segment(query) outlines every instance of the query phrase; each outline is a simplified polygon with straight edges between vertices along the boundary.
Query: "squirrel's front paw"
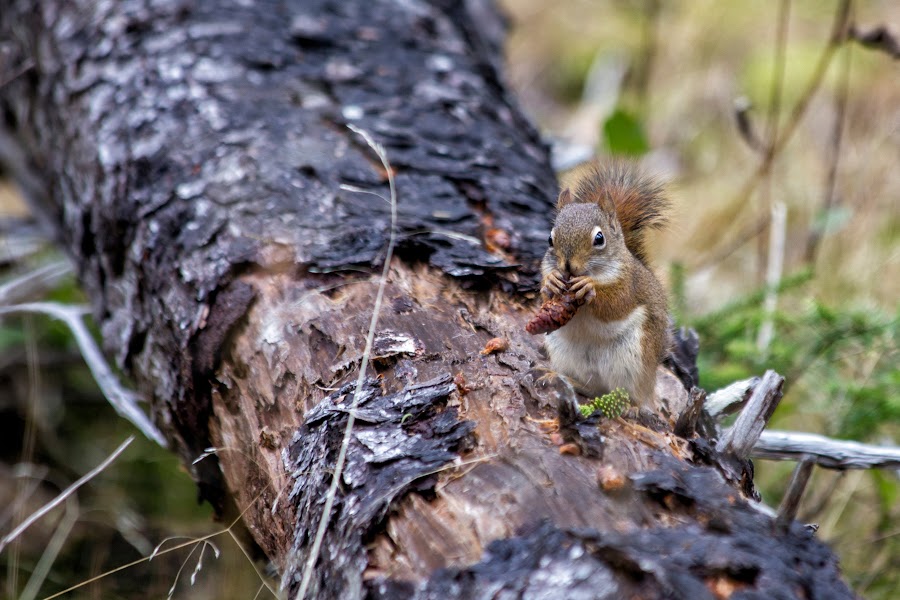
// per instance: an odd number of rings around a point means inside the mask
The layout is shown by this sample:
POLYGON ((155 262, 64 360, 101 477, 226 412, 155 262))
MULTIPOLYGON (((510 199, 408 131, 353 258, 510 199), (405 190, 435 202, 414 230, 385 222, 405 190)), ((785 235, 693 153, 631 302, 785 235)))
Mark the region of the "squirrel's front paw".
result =
POLYGON ((562 295, 567 291, 568 287, 566 280, 560 271, 554 269, 544 277, 541 293, 544 298, 549 298, 562 295))
POLYGON ((594 280, 588 276, 581 276, 572 279, 569 288, 569 292, 573 294, 577 300, 586 304, 591 302, 596 297, 596 290, 594 284, 594 280))

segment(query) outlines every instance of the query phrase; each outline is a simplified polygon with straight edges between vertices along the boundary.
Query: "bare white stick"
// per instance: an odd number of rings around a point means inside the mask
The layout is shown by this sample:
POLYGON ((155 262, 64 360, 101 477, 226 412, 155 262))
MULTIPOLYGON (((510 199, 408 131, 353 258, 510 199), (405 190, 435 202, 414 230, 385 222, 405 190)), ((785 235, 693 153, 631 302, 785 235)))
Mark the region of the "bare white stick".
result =
POLYGON ((331 484, 327 493, 323 510, 312 546, 305 564, 300 586, 295 599, 301 600, 305 599, 311 580, 315 565, 328 524, 345 463, 355 419, 355 411, 357 407, 370 356, 384 293, 389 274, 391 260, 394 248, 397 216, 397 199, 392 169, 388 161, 384 148, 371 137, 368 132, 349 124, 348 128, 362 137, 378 156, 387 174, 390 192, 390 201, 391 219, 389 237, 383 268, 377 291, 353 397, 339 452, 334 468, 331 484))
POLYGON ((772 415, 782 396, 782 387, 785 379, 774 371, 770 370, 765 373, 760 382, 754 389, 746 405, 738 416, 733 426, 724 433, 718 445, 720 451, 742 458, 748 457, 772 415))
POLYGON ((43 265, 0 285, 0 305, 7 305, 27 301, 40 296, 59 285, 72 271, 71 263, 66 260, 60 260, 43 265))
POLYGON ((137 405, 138 396, 121 385, 82 320, 82 315, 87 312, 87 308, 82 306, 70 306, 49 302, 35 302, 0 307, 0 315, 23 312, 44 314, 63 321, 69 327, 90 370, 103 394, 119 415, 131 422, 148 438, 165 448, 167 444, 165 438, 148 417, 137 405))
POLYGON ((134 436, 129 436, 115 451, 96 467, 80 478, 52 500, 33 513, 1 540, 0 541, 0 553, 11 542, 35 522, 44 516, 50 511, 64 501, 80 487, 108 467, 134 440, 134 436))
POLYGON ((900 469, 900 447, 870 445, 852 441, 836 440, 820 435, 808 433, 770 430, 762 433, 751 452, 753 457, 775 460, 800 460, 806 455, 820 466, 835 469, 867 469, 871 468, 900 469))
POLYGON ((751 378, 737 381, 729 385, 714 392, 707 397, 704 407, 707 413, 712 417, 718 421, 726 416, 735 412, 743 407, 749 399, 754 388, 760 383, 760 377, 753 377, 751 378))
POLYGON ((786 206, 784 202, 777 201, 772 203, 769 247, 768 254, 766 278, 767 289, 763 306, 764 318, 759 330, 757 340, 757 349, 761 354, 766 352, 774 336, 774 314, 777 307, 778 293, 778 284, 782 278, 786 236, 786 206))

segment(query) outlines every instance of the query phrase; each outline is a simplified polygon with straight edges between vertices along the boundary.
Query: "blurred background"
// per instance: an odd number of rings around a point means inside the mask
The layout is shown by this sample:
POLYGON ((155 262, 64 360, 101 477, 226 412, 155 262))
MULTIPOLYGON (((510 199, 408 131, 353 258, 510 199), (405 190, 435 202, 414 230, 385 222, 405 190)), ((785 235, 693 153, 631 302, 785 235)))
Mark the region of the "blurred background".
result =
MULTIPOLYGON (((759 3, 641 0, 502 0, 511 22, 507 78, 520 103, 554 147, 554 159, 561 175, 590 156, 626 155, 667 181, 676 209, 672 228, 653 239, 656 270, 667 284, 676 320, 699 331, 701 384, 709 391, 773 368, 787 377, 786 394, 770 426, 874 443, 897 444, 900 439, 900 378, 898 340, 900 313, 900 72, 888 49, 863 43, 880 25, 899 36, 900 4, 892 0, 855 2, 800 0, 759 3), (861 41, 837 43, 832 31, 846 31, 847 22, 861 41)), ((262 577, 207 507, 198 505, 193 484, 173 456, 139 437, 117 461, 0 554, 0 597, 41 597, 146 556, 165 538, 178 537, 164 547, 216 533, 216 549, 198 543, 125 569, 81 588, 68 597, 115 598, 166 597, 222 598, 254 598, 262 577), (202 550, 202 569, 190 585, 202 550)), ((15 316, 0 320, 0 533, 22 519, 103 460, 133 429, 113 412, 97 388, 66 326, 42 316, 15 316)), ((896 598, 900 587, 900 486, 897 473, 885 471, 834 472, 816 468, 798 519, 819 524, 819 537, 836 549, 853 590, 870 599, 896 598)), ((37 231, 14 187, 0 179, 0 284, 62 257, 37 231)), ((778 505, 794 464, 756 461, 758 485, 767 504, 778 505)), ((77 304, 84 301, 73 276, 62 267, 45 299, 77 304)))

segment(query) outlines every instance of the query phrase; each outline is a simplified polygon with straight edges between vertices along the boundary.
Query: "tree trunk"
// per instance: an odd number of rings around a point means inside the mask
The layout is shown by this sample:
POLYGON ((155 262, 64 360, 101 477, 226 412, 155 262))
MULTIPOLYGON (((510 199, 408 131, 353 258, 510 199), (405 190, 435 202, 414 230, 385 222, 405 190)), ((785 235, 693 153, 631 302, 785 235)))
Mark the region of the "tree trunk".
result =
POLYGON ((756 597, 851 598, 832 553, 799 523, 782 526, 752 506, 752 467, 744 459, 717 453, 714 442, 694 433, 692 400, 673 376, 660 372, 660 420, 655 429, 620 420, 579 419, 566 386, 543 376, 540 340, 526 334, 556 191, 545 147, 504 89, 498 70, 504 23, 489 1, 375 2, 371 1, 242 2, 21 0, 0 5, 2 139, 0 149, 39 212, 75 259, 108 352, 152 400, 152 414, 198 482, 201 495, 221 511, 230 497, 259 546, 280 570, 286 595, 294 596, 319 523, 359 369, 391 228, 389 202, 359 189, 388 196, 386 169, 349 123, 367 131, 387 150, 398 195, 397 243, 339 490, 308 597, 475 597, 656 598, 756 597), (506 351, 481 354, 488 340, 499 337, 509 342, 506 351), (538 421, 559 416, 559 431, 552 434, 538 421), (196 461, 211 446, 215 454, 196 461))

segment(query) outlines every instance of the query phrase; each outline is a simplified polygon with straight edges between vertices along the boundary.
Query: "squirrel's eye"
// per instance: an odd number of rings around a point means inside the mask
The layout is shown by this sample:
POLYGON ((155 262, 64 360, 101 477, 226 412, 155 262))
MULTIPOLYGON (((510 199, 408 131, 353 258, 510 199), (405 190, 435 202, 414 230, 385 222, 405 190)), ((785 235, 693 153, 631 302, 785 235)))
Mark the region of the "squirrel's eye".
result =
POLYGON ((605 237, 601 231, 597 231, 594 237, 593 241, 593 245, 597 247, 603 247, 605 244, 605 237))
POLYGON ((552 233, 551 233, 548 238, 548 243, 550 247, 553 247, 553 238, 552 233))

